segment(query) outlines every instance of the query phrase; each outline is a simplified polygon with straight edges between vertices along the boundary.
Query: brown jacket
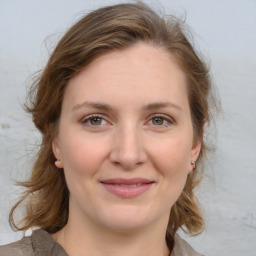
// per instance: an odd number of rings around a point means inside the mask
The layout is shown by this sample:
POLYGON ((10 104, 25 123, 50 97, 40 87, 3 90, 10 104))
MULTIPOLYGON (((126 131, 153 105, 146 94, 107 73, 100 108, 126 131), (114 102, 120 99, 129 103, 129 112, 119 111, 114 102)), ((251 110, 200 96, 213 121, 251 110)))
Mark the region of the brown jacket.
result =
MULTIPOLYGON (((69 256, 60 245, 56 242, 52 238, 46 231, 42 230, 35 230, 30 237, 25 237, 18 241, 4 246, 0 246, 0 256, 69 256)), ((193 250, 191 246, 177 235, 175 235, 175 241, 173 250, 170 256, 203 256, 193 250)))

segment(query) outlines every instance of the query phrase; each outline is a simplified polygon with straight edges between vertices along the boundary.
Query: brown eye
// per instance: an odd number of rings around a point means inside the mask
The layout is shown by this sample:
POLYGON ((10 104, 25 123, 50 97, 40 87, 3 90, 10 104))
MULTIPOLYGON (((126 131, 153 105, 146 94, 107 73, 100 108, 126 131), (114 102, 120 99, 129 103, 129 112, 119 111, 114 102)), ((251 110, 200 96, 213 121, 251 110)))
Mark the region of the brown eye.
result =
POLYGON ((93 125, 101 125, 102 123, 102 118, 98 117, 94 117, 90 119, 89 120, 90 124, 93 125))
POLYGON ((152 123, 155 125, 163 125, 164 121, 164 118, 160 117, 155 117, 152 119, 152 123))
POLYGON ((103 116, 100 115, 102 114, 93 114, 83 117, 80 122, 81 122, 83 126, 89 129, 102 129, 108 125, 110 125, 103 116))

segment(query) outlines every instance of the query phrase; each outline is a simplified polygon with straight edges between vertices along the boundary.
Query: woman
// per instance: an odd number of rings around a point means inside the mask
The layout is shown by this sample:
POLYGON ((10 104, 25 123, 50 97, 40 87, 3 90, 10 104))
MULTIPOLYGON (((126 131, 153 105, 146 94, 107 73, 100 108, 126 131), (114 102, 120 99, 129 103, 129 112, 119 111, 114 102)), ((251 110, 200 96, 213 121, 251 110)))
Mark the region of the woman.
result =
POLYGON ((30 95, 31 103, 26 109, 32 114, 34 123, 42 134, 42 143, 29 180, 19 184, 26 188, 25 194, 12 209, 10 213, 10 223, 15 230, 23 230, 38 227, 31 236, 14 243, 0 247, 0 255, 134 255, 160 256, 199 255, 175 233, 180 228, 193 235, 201 233, 204 228, 204 221, 193 191, 200 181, 200 168, 206 152, 204 137, 204 129, 210 120, 209 98, 212 90, 207 68, 198 56, 182 31, 181 24, 175 18, 163 19, 143 3, 115 5, 99 9, 88 14, 70 28, 60 41, 51 56, 44 70, 32 88, 30 95), (23 202, 26 206, 26 215, 18 225, 13 217, 15 209, 23 202))

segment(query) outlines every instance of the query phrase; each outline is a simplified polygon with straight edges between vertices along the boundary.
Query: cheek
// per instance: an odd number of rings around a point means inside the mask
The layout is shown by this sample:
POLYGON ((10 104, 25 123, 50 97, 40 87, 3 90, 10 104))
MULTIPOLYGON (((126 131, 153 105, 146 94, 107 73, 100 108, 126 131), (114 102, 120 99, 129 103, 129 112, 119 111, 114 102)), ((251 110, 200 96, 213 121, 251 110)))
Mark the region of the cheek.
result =
POLYGON ((104 161, 106 154, 106 148, 98 144, 96 139, 81 137, 83 136, 68 136, 68 134, 64 134, 66 135, 62 140, 61 146, 62 152, 63 164, 66 181, 71 195, 74 201, 78 202, 83 202, 85 203, 93 199, 95 195, 90 191, 94 191, 92 187, 97 181, 97 176, 99 172, 101 166, 104 161))
POLYGON ((163 190, 164 194, 162 196, 166 198, 168 205, 173 205, 176 200, 177 200, 183 189, 187 178, 188 172, 188 164, 190 161, 190 153, 191 145, 187 142, 190 141, 186 138, 176 139, 178 138, 174 139, 166 139, 164 143, 155 144, 155 147, 151 149, 151 154, 154 164, 157 169, 160 176, 161 181, 165 189, 163 190))
POLYGON ((76 178, 81 178, 84 176, 91 176, 95 174, 104 160, 106 156, 106 148, 103 146, 107 144, 105 144, 101 141, 97 142, 97 140, 83 136, 69 136, 66 134, 64 139, 62 139, 62 145, 61 143, 62 152, 63 164, 66 175, 73 176, 79 176, 76 178))
POLYGON ((189 152, 185 146, 181 143, 176 142, 174 143, 166 143, 165 147, 158 151, 155 160, 155 165, 160 175, 160 182, 162 185, 161 198, 163 198, 165 202, 166 207, 170 210, 170 209, 178 199, 184 188, 187 179, 188 171, 188 166, 187 164, 189 156, 189 152))
POLYGON ((191 144, 187 142, 190 140, 182 139, 174 139, 176 140, 169 139, 171 140, 166 140, 162 143, 157 146, 156 143, 154 148, 152 148, 151 154, 154 155, 155 162, 159 165, 159 170, 163 169, 166 174, 172 175, 178 172, 178 173, 187 172, 188 164, 190 156, 191 150, 191 144))

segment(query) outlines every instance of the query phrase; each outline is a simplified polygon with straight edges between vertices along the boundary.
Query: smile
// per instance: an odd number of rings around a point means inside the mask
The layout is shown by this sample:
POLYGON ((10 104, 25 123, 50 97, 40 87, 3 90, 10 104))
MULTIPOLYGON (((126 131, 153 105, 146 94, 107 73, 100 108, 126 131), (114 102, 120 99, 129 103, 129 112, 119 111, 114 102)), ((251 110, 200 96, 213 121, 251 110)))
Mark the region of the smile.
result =
POLYGON ((133 198, 138 196, 144 193, 150 189, 155 182, 150 180, 138 178, 134 178, 136 179, 110 179, 101 181, 101 183, 105 188, 107 191, 119 197, 126 198, 133 198))

